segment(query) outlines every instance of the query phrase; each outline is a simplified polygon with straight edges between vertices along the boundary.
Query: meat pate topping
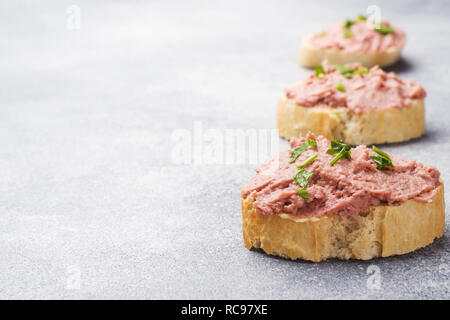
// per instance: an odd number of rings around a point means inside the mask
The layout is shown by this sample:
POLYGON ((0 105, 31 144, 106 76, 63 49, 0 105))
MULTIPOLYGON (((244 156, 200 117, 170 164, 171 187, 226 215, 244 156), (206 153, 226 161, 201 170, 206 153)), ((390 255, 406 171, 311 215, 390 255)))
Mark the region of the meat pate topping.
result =
POLYGON ((349 64, 345 66, 334 66, 325 61, 321 69, 322 73, 317 74, 311 73, 307 78, 285 90, 286 97, 293 100, 298 104, 304 107, 313 107, 317 106, 328 107, 346 107, 356 113, 391 108, 401 108, 410 106, 413 99, 423 99, 426 95, 424 88, 418 83, 412 80, 403 81, 393 72, 386 73, 376 65, 369 70, 364 68, 359 64, 349 64), (355 72, 345 73, 341 69, 350 69, 355 72))
POLYGON ((299 146, 309 139, 315 139, 317 143, 317 148, 311 148, 302 153, 293 163, 289 163, 292 156, 289 150, 272 157, 257 170, 256 174, 242 190, 242 197, 252 199, 256 213, 266 215, 286 213, 301 218, 327 216, 337 214, 342 216, 351 215, 357 215, 362 212, 367 212, 370 206, 398 204, 411 199, 421 202, 429 202, 438 190, 440 173, 436 168, 424 165, 415 161, 408 161, 399 157, 391 156, 393 167, 387 167, 382 170, 377 169, 377 164, 370 158, 375 154, 373 150, 363 145, 351 149, 351 159, 341 159, 331 167, 330 162, 335 156, 326 153, 330 146, 330 141, 321 136, 316 138, 310 133, 305 137, 291 139, 291 145, 293 149, 299 146), (309 198, 302 198, 297 192, 300 188, 293 178, 298 166, 317 153, 317 157, 304 168, 313 173, 304 190, 308 192, 309 198))
MULTIPOLYGON (((394 28, 392 32, 385 34, 378 32, 372 28, 369 28, 366 21, 356 20, 352 22, 351 26, 346 27, 346 22, 339 22, 332 25, 322 32, 315 35, 310 39, 310 43, 315 47, 325 49, 334 49, 346 52, 384 52, 391 48, 401 48, 405 45, 406 37, 402 29, 398 28, 394 28)), ((390 26, 388 21, 382 21, 383 26, 390 26)))

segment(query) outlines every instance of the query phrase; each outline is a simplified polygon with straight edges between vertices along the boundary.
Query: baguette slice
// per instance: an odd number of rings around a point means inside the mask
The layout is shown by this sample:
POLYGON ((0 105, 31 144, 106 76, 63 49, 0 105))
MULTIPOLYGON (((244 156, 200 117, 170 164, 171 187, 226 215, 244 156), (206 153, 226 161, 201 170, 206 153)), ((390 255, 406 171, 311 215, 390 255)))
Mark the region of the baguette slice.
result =
POLYGON ((311 36, 307 36, 302 40, 298 57, 298 63, 302 66, 308 68, 312 68, 316 66, 321 65, 323 61, 327 60, 332 64, 345 64, 358 62, 367 67, 371 67, 377 65, 381 67, 392 65, 397 62, 400 58, 403 47, 390 48, 386 51, 382 52, 346 52, 334 49, 323 49, 315 47, 310 43, 311 36))
POLYGON ((309 131, 313 132, 317 135, 322 135, 331 140, 338 139, 352 145, 367 144, 365 145, 400 142, 420 137, 425 131, 425 118, 424 99, 414 99, 410 107, 381 109, 379 110, 360 113, 356 113, 345 107, 304 107, 299 105, 292 99, 287 98, 284 93, 279 99, 277 105, 277 126, 281 137, 288 139, 304 135, 309 131))
POLYGON ((444 187, 441 179, 441 184, 431 202, 424 203, 413 200, 409 200, 399 205, 393 206, 384 205, 371 207, 368 212, 345 218, 335 215, 319 218, 295 219, 288 214, 270 215, 262 215, 255 212, 252 200, 247 198, 242 199, 243 236, 245 245, 248 249, 255 248, 260 248, 269 254, 292 259, 302 259, 317 262, 330 258, 367 260, 378 257, 384 257, 409 253, 417 249, 428 245, 443 235, 445 222, 444 187))

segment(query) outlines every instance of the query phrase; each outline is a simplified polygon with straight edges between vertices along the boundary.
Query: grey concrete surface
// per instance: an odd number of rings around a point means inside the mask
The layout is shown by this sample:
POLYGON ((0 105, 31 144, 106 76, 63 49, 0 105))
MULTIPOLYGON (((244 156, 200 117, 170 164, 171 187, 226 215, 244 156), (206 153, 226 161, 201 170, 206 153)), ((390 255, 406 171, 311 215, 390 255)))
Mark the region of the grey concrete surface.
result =
MULTIPOLYGON (((0 5, 0 102, 0 298, 170 299, 174 298, 251 299, 283 299, 450 298, 449 228, 447 223, 445 236, 428 247, 408 255, 364 262, 331 260, 320 264, 288 261, 249 251, 243 246, 240 216, 240 188, 254 173, 255 164, 180 165, 173 162, 173 134, 181 129, 193 130, 196 120, 206 129, 274 129, 275 102, 283 88, 307 75, 307 71, 297 66, 296 58, 300 37, 319 30, 331 22, 364 13, 368 5, 379 4, 383 17, 404 28, 409 36, 403 59, 394 69, 402 78, 419 80, 427 90, 427 134, 417 141, 383 147, 387 151, 439 167, 444 181, 450 181, 450 122, 449 101, 450 3, 445 1, 72 1, 3 1, 0 5), (373 279, 381 279, 378 287, 373 279)), ((287 149, 287 142, 280 141, 279 149, 287 149)))

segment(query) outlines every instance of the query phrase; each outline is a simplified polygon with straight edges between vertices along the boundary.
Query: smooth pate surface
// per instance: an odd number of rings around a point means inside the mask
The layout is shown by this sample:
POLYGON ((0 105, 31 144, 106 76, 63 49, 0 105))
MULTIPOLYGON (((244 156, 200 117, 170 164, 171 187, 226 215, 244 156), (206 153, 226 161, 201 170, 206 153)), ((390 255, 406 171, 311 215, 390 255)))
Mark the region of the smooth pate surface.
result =
MULTIPOLYGON (((352 32, 352 36, 344 37, 344 28, 345 22, 339 22, 332 25, 322 32, 310 38, 310 44, 317 48, 328 49, 334 49, 346 52, 381 52, 386 51, 391 48, 401 48, 405 45, 406 39, 405 33, 399 28, 395 28, 394 32, 384 35, 368 27, 366 21, 355 20, 352 26, 349 28, 352 32)), ((389 26, 389 22, 382 20, 382 24, 389 26)))
MULTIPOLYGON (((356 113, 391 108, 401 108, 410 106, 413 99, 422 99, 426 97, 426 92, 420 84, 412 80, 403 81, 393 72, 386 73, 377 66, 372 67, 367 74, 355 74, 350 78, 345 77, 336 68, 325 60, 323 67, 326 74, 322 74, 318 79, 313 71, 307 78, 285 90, 286 97, 290 99, 294 99, 296 103, 302 106, 307 107, 323 106, 328 107, 347 107, 356 113), (339 82, 345 86, 345 91, 340 91, 335 87, 339 82)), ((363 66, 357 63, 345 65, 356 70, 363 66)))
POLYGON ((430 202, 436 192, 439 185, 440 172, 436 168, 424 165, 415 161, 410 161, 390 155, 394 168, 386 167, 385 171, 378 170, 375 163, 369 157, 374 154, 372 150, 363 145, 351 149, 351 160, 341 159, 333 167, 329 163, 335 156, 326 154, 331 142, 322 136, 316 138, 310 133, 305 137, 291 139, 291 148, 301 145, 307 139, 316 139, 318 150, 310 149, 302 154, 294 163, 290 164, 291 153, 287 150, 270 158, 261 168, 256 170, 256 174, 242 190, 242 198, 250 197, 254 201, 253 205, 257 213, 265 215, 284 213, 292 214, 298 217, 320 217, 334 214, 347 215, 355 215, 367 211, 369 207, 384 204, 396 204, 412 199, 422 202, 430 202), (306 187, 310 198, 304 199, 295 193, 300 187, 294 182, 293 177, 298 165, 308 158, 318 152, 316 160, 304 169, 314 173, 306 187))

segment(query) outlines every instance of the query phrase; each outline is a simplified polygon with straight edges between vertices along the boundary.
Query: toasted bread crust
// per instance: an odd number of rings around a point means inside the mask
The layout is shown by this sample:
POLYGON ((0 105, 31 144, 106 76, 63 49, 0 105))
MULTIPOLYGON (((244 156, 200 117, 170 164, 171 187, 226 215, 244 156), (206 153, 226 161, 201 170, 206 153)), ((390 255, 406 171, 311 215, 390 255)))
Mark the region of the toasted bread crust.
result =
POLYGON ((279 99, 277 105, 277 126, 281 137, 288 139, 302 135, 306 135, 309 130, 317 135, 322 135, 331 140, 338 139, 352 145, 390 143, 406 141, 415 138, 420 137, 425 131, 425 116, 424 99, 419 99, 413 100, 411 106, 400 108, 391 108, 365 112, 358 114, 345 107, 304 107, 297 104, 293 99, 288 99, 284 93, 279 99))
POLYGON ((242 200, 243 238, 247 249, 260 248, 269 254, 289 258, 293 260, 302 259, 317 262, 330 258, 367 260, 378 257, 384 257, 408 253, 432 243, 434 239, 442 236, 444 232, 445 219, 444 188, 442 180, 438 190, 431 202, 427 203, 410 200, 395 206, 379 206, 371 207, 368 212, 344 218, 338 215, 320 218, 292 219, 288 214, 274 215, 262 215, 255 212, 252 199, 247 198, 242 200))
POLYGON ((307 36, 302 40, 298 57, 298 62, 302 67, 312 68, 316 66, 321 65, 324 60, 328 60, 332 64, 345 64, 358 62, 367 67, 371 67, 375 65, 382 67, 391 65, 398 61, 400 58, 403 47, 397 48, 392 48, 384 52, 345 52, 334 49, 323 49, 314 47, 310 42, 311 36, 307 36))

